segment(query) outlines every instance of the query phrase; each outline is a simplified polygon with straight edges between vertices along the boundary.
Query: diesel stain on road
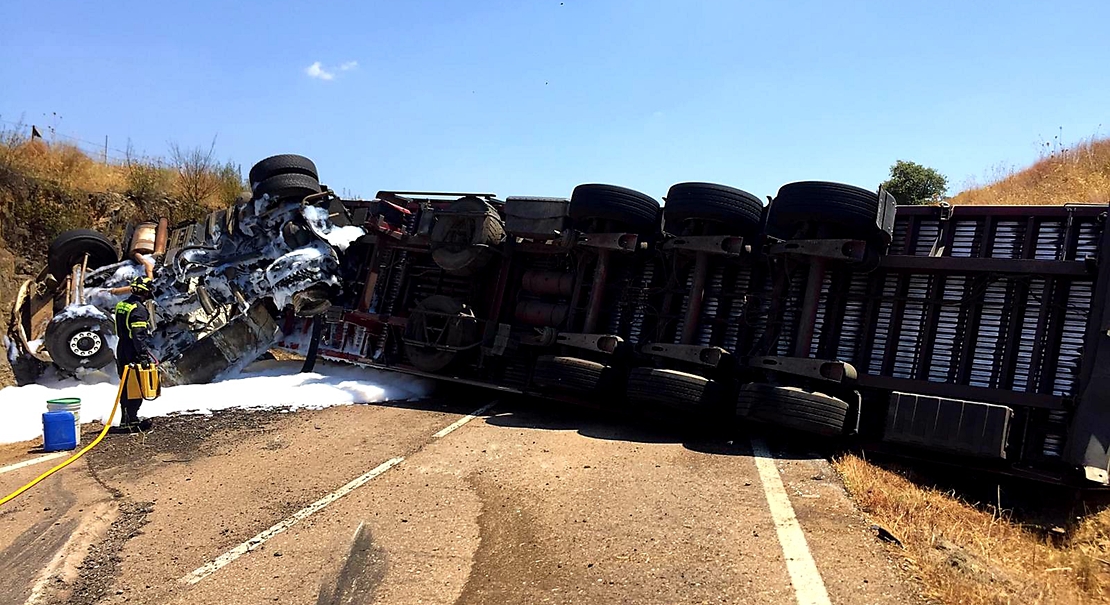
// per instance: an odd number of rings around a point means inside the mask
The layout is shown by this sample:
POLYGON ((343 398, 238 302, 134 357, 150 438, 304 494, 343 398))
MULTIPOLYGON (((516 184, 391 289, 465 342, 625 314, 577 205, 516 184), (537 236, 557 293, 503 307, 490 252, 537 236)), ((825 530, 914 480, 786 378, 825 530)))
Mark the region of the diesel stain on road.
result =
POLYGON ((354 534, 350 548, 341 567, 333 578, 322 586, 317 599, 317 605, 366 605, 373 602, 376 590, 385 576, 388 566, 386 552, 374 544, 371 532, 364 523, 360 523, 354 534))

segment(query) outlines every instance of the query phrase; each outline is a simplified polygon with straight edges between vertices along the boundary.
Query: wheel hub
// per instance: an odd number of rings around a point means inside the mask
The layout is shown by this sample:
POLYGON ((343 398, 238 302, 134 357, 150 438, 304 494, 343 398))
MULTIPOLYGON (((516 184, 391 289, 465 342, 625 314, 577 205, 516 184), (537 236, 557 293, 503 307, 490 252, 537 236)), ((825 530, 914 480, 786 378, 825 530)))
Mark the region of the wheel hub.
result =
POLYGON ((103 341, 100 335, 95 332, 89 331, 82 331, 72 336, 69 342, 69 349, 76 355, 83 358, 91 357, 101 350, 103 345, 103 341))

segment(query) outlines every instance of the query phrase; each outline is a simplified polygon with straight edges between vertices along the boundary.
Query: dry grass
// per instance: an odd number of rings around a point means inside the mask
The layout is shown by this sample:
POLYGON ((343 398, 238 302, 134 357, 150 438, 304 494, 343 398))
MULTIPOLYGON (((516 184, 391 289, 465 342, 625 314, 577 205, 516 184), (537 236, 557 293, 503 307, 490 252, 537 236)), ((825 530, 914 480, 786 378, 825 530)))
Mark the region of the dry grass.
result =
POLYGON ((1090 139, 1071 148, 1058 149, 1046 155, 1027 169, 1002 175, 992 183, 982 187, 974 187, 955 196, 950 202, 955 205, 1060 205, 1068 203, 1110 203, 1110 139, 1090 139))
POLYGON ((0 130, 0 244, 33 264, 40 262, 47 246, 54 237, 65 230, 84 227, 96 229, 118 238, 128 222, 165 217, 172 222, 198 219, 212 210, 227 207, 245 187, 237 166, 212 160, 212 151, 173 150, 180 152, 172 159, 137 158, 128 153, 127 159, 118 163, 104 162, 67 143, 28 137, 23 128, 0 130))
POLYGON ((1086 519, 1069 539, 1054 541, 1014 522, 1007 514, 981 510, 947 493, 921 487, 898 474, 873 465, 855 455, 846 455, 834 463, 855 501, 871 521, 889 530, 904 543, 906 559, 929 595, 944 603, 977 605, 982 604, 1061 604, 1110 602, 1110 567, 1105 556, 1110 545, 1110 511, 1086 519))
POLYGON ((35 180, 49 183, 68 192, 117 192, 122 193, 126 191, 126 167, 96 162, 77 147, 63 143, 48 144, 40 139, 32 140, 9 140, 0 144, 0 166, 35 180))
POLYGON ((186 200, 204 210, 218 209, 231 203, 245 187, 237 166, 229 162, 222 164, 213 160, 212 149, 182 149, 172 144, 173 158, 169 161, 158 158, 134 157, 129 152, 127 159, 117 163, 106 163, 91 157, 78 147, 64 142, 48 142, 41 138, 31 139, 17 129, 0 130, 0 172, 55 189, 67 194, 118 193, 143 201, 158 199, 186 200))

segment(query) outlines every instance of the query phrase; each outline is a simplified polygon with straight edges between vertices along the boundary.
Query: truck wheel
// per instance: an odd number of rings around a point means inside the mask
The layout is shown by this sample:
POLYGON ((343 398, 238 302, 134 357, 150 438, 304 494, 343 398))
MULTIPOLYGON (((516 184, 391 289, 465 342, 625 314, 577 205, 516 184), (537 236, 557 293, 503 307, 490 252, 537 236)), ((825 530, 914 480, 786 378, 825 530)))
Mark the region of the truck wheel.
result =
POLYGON ((656 199, 639 192, 618 186, 597 184, 584 184, 576 186, 572 193, 569 210, 569 214, 577 229, 587 232, 591 232, 590 223, 600 221, 610 221, 622 226, 632 232, 643 234, 654 234, 660 230, 660 205, 656 199))
POLYGON ((435 264, 451 275, 464 277, 476 274, 487 265, 497 253, 496 248, 505 238, 503 223, 490 205, 481 199, 469 197, 454 201, 446 212, 437 217, 431 234, 432 257, 435 264))
POLYGON ((536 386, 557 391, 586 392, 592 392, 596 391, 608 366, 587 360, 572 357, 554 356, 542 356, 537 359, 533 374, 533 381, 536 386))
MULTIPOLYGON (((823 226, 832 227, 836 237, 846 237, 859 238, 872 241, 885 235, 876 223, 877 217, 882 200, 876 192, 844 184, 814 181, 789 183, 780 188, 777 195, 770 205, 768 216, 768 230, 771 235, 782 238, 788 238, 808 227, 823 226)), ((884 196, 891 195, 883 191, 884 196)))
POLYGON ((629 400, 640 403, 655 403, 682 409, 688 409, 706 403, 707 388, 711 381, 698 375, 671 370, 648 368, 634 368, 630 374, 627 387, 627 395, 629 400))
POLYGON ((267 194, 272 198, 295 198, 302 199, 307 196, 322 191, 319 182, 313 177, 300 174, 280 174, 259 182, 254 189, 254 194, 257 199, 267 194))
POLYGON ((726 230, 725 234, 751 237, 759 233, 762 225, 763 205, 759 198, 747 192, 727 186, 708 183, 690 182, 673 185, 669 190, 663 212, 665 226, 671 233, 680 234, 684 222, 693 219, 711 221, 718 224, 726 230))
POLYGON ((313 161, 306 157, 293 154, 280 154, 263 159, 254 165, 249 171, 248 178, 252 189, 259 183, 277 175, 288 174, 297 174, 307 176, 318 181, 318 173, 317 168, 313 161))
POLYGON ((45 335, 46 348, 55 365, 72 374, 81 368, 98 369, 105 367, 114 360, 114 353, 108 341, 108 336, 113 335, 114 331, 111 322, 106 319, 94 317, 72 317, 50 322, 45 335))
POLYGON ((119 257, 112 243, 103 235, 95 231, 87 229, 76 229, 64 232, 55 238, 48 248, 47 257, 48 270, 57 280, 62 281, 70 272, 73 266, 82 263, 84 256, 88 254, 88 269, 94 269, 119 262, 119 257))
POLYGON ((783 387, 766 384, 752 383, 742 387, 737 398, 737 415, 766 423, 809 433, 826 436, 842 435, 847 416, 849 404, 842 400, 822 393, 804 390, 793 387, 783 387))
POLYGON ((472 309, 461 302, 445 295, 433 295, 423 300, 412 310, 405 324, 405 352, 413 366, 423 371, 433 373, 443 371, 462 355, 465 351, 436 349, 435 345, 455 349, 469 347, 480 341, 479 327, 472 309))

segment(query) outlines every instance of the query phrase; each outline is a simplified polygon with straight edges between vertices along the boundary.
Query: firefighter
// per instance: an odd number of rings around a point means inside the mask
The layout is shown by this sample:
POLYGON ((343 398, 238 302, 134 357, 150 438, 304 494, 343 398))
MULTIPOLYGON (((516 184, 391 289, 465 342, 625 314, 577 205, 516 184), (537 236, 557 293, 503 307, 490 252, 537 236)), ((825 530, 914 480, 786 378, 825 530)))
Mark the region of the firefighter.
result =
MULTIPOLYGON (((118 338, 116 353, 117 370, 122 380, 125 367, 130 364, 152 363, 154 360, 149 352, 150 318, 144 303, 153 297, 152 279, 141 275, 132 281, 129 288, 113 289, 115 293, 129 293, 128 298, 116 304, 114 315, 116 334, 118 338)), ((128 398, 127 387, 122 390, 121 400, 122 414, 119 428, 121 432, 145 431, 150 429, 151 423, 149 419, 139 419, 138 412, 143 401, 141 397, 136 399, 128 398)))

